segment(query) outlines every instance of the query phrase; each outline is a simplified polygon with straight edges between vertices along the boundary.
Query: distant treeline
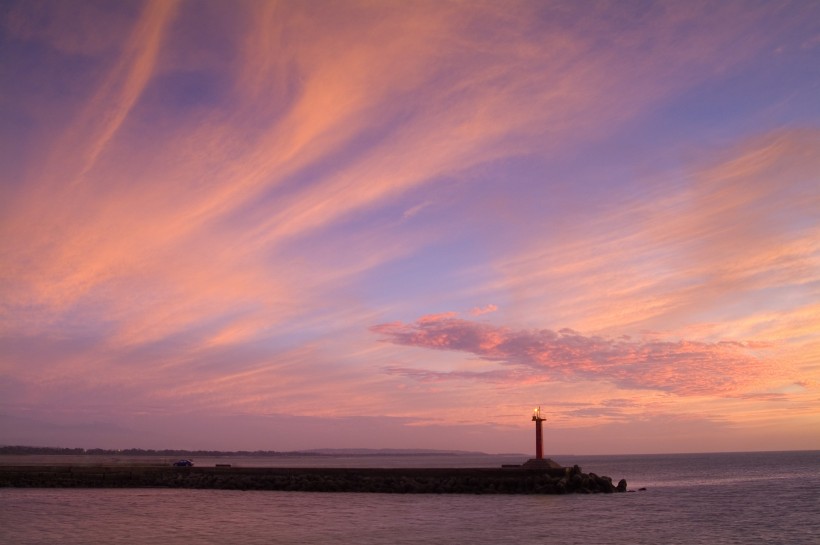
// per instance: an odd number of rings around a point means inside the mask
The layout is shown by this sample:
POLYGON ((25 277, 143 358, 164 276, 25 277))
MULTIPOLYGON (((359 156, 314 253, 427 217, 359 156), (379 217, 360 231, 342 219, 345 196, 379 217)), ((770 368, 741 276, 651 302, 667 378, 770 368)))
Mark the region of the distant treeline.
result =
MULTIPOLYGON (((77 448, 44 447, 26 446, 0 446, 0 455, 98 455, 121 456, 156 456, 179 457, 251 456, 255 457, 274 456, 292 456, 309 454, 305 452, 285 452, 265 450, 251 451, 184 450, 176 449, 164 449, 160 450, 135 448, 129 449, 105 449, 95 448, 89 449, 77 448)), ((310 451, 310 455, 322 455, 310 451)))

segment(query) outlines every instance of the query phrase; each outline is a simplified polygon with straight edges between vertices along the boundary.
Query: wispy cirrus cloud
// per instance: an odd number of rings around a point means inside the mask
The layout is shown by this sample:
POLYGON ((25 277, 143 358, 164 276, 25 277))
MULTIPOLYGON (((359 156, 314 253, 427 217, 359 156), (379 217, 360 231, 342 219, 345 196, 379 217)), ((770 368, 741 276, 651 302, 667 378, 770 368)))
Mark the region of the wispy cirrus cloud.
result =
POLYGON ((706 13, 685 4, 634 5, 615 1, 582 6, 567 2, 215 2, 9 0, 0 17, 0 88, 0 366, 8 405, 92 413, 189 409, 310 415, 321 397, 335 414, 396 414, 414 421, 475 421, 474 405, 512 419, 522 400, 542 396, 545 380, 556 403, 583 400, 575 416, 611 415, 594 400, 629 394, 617 390, 642 388, 633 415, 660 396, 689 407, 698 395, 744 395, 772 361, 757 355, 770 349, 722 343, 718 339, 761 339, 792 342, 788 361, 816 373, 817 337, 817 255, 816 131, 811 128, 816 81, 801 68, 815 46, 805 22, 817 20, 817 6, 797 2, 774 5, 724 1, 706 13), (415 367, 400 358, 408 345, 437 350, 430 365, 415 367), (388 342, 380 343, 366 327, 399 316, 406 322, 376 326, 388 342), (631 340, 619 335, 644 328, 662 332, 631 340), (541 323, 566 325, 584 333, 536 329, 541 323), (795 105, 802 93, 811 94, 810 107, 795 105), (430 314, 455 307, 464 314, 430 314), (771 96, 782 102, 762 111, 771 96))
MULTIPOLYGON (((514 11, 483 3, 466 12, 453 3, 436 6, 436 15, 413 4, 389 9, 367 4, 318 11, 308 5, 258 3, 243 6, 231 23, 244 31, 224 41, 235 63, 207 50, 181 47, 191 38, 187 23, 223 13, 216 7, 197 13, 190 5, 156 2, 143 5, 115 56, 101 64, 111 67, 86 94, 63 98, 65 108, 79 113, 49 153, 59 160, 45 161, 45 172, 32 171, 3 220, 5 231, 26 236, 5 238, 4 298, 13 310, 38 309, 32 320, 44 324, 83 307, 91 318, 123 322, 122 339, 132 342, 201 326, 201 318, 221 309, 256 308, 318 308, 311 291, 292 288, 312 276, 321 285, 326 274, 300 267, 279 249, 311 235, 335 237, 346 247, 353 231, 327 235, 327 227, 343 225, 352 215, 378 212, 410 191, 493 160, 530 153, 553 153, 606 127, 612 127, 690 82, 678 77, 656 78, 652 66, 701 67, 712 62, 707 54, 753 22, 744 18, 727 33, 704 32, 700 48, 684 49, 672 45, 694 14, 670 8, 649 14, 651 33, 666 37, 652 51, 642 47, 647 38, 635 30, 615 49, 598 47, 587 38, 593 35, 616 35, 608 22, 614 7, 602 6, 588 19, 560 25, 561 11, 520 4, 514 11), (83 172, 84 186, 67 191, 62 182, 83 172), (211 109, 194 107, 210 88, 211 109), (634 94, 636 80, 647 82, 634 94)), ((402 254, 386 235, 373 243, 388 260, 402 254)), ((55 25, 48 34, 52 43, 65 43, 67 30, 55 25)), ((289 313, 269 312, 255 321, 277 323, 289 313)), ((104 48, 88 46, 81 50, 103 55, 104 48)), ((746 59, 753 49, 732 53, 746 59)), ((719 17, 728 19, 735 12, 727 8, 719 17)), ((227 22, 218 35, 231 36, 227 22)))
POLYGON ((527 315, 547 313, 559 322, 592 331, 669 328, 673 324, 708 321, 721 322, 713 337, 783 339, 799 330, 782 324, 808 318, 815 299, 820 278, 820 201, 814 187, 820 159, 814 151, 820 146, 820 132, 808 129, 777 130, 711 151, 665 181, 649 175, 624 194, 617 194, 603 210, 588 211, 586 201, 579 202, 574 223, 544 226, 539 237, 521 238, 521 250, 501 256, 495 261, 494 278, 476 296, 488 297, 507 292, 527 315), (775 292, 782 295, 783 309, 776 301, 775 292))
POLYGON ((533 379, 547 381, 610 381, 622 388, 659 390, 686 396, 709 395, 729 395, 754 383, 771 369, 770 364, 755 351, 764 347, 756 343, 729 341, 711 343, 685 340, 673 341, 650 340, 646 341, 585 335, 569 329, 553 330, 516 330, 468 320, 447 314, 423 317, 411 324, 398 322, 375 325, 371 329, 389 343, 428 349, 463 352, 486 360, 498 362, 514 368, 479 372, 464 371, 440 372, 402 368, 387 368, 389 372, 428 381, 447 380, 484 380, 504 382, 533 379))

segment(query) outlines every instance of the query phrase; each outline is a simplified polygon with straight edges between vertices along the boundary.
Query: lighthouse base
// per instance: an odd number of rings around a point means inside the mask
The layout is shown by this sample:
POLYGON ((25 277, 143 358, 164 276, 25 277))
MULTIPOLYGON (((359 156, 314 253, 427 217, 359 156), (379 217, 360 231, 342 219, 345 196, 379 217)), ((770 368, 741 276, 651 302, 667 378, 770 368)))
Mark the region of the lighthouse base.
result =
POLYGON ((550 470, 560 470, 562 471, 566 469, 562 466, 556 462, 550 459, 537 459, 533 458, 535 459, 530 459, 522 465, 522 469, 550 470))

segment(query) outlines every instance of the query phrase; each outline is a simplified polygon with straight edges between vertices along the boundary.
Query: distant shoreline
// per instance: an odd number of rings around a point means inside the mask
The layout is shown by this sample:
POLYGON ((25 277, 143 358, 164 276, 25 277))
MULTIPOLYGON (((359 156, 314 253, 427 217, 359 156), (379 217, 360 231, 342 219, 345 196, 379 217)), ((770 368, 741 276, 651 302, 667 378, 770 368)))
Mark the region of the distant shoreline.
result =
POLYGON ((0 456, 7 455, 21 456, 26 455, 73 456, 146 456, 189 457, 282 457, 305 456, 463 456, 497 456, 501 455, 520 456, 526 456, 520 453, 492 454, 476 451, 421 449, 361 449, 357 448, 343 449, 334 449, 328 448, 288 451, 261 450, 251 451, 242 450, 236 451, 169 449, 143 449, 139 448, 121 449, 42 447, 28 446, 0 446, 0 456))
POLYGON ((501 456, 481 454, 477 455, 429 454, 384 454, 380 455, 362 454, 317 454, 307 453, 302 455, 262 456, 247 455, 243 456, 225 455, 218 456, 182 455, 144 455, 58 454, 0 455, 0 466, 104 466, 115 467, 126 466, 165 467, 183 459, 192 461, 195 467, 211 467, 228 464, 237 467, 408 467, 444 468, 455 467, 497 468, 506 465, 523 463, 528 457, 524 455, 509 455, 501 456))

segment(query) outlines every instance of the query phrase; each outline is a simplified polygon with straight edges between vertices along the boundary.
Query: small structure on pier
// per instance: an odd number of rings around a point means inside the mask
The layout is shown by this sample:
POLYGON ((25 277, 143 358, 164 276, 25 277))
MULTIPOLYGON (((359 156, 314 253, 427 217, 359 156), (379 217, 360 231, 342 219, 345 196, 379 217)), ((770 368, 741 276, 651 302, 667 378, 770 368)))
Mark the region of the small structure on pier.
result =
POLYGON ((546 419, 541 416, 540 406, 535 409, 534 410, 532 418, 536 425, 536 454, 535 459, 539 460, 543 458, 543 446, 542 423, 546 419))
POLYGON ((552 470, 559 469, 563 470, 564 467, 550 459, 544 459, 543 454, 543 439, 542 422, 546 420, 541 413, 540 405, 533 411, 532 421, 535 422, 536 440, 536 458, 530 459, 521 466, 526 469, 548 469, 552 470))

